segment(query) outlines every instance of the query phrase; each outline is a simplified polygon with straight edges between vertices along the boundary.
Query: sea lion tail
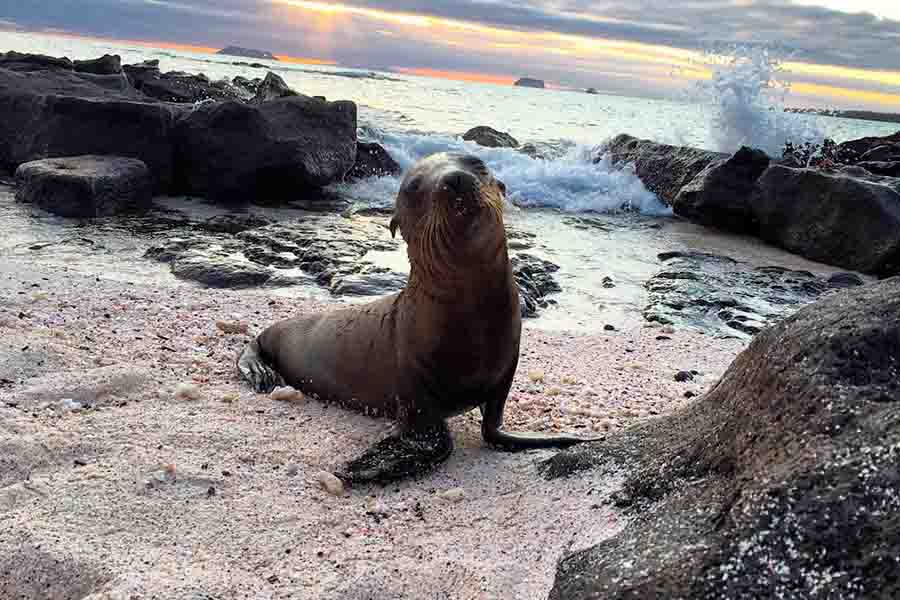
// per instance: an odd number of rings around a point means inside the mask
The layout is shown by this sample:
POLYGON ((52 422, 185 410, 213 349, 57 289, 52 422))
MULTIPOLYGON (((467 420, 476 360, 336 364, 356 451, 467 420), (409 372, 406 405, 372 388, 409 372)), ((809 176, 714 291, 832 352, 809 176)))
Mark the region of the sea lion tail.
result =
POLYGON ((285 385, 283 379, 264 357, 258 336, 247 346, 239 356, 237 362, 237 368, 240 376, 251 384, 258 393, 269 393, 277 387, 285 385))

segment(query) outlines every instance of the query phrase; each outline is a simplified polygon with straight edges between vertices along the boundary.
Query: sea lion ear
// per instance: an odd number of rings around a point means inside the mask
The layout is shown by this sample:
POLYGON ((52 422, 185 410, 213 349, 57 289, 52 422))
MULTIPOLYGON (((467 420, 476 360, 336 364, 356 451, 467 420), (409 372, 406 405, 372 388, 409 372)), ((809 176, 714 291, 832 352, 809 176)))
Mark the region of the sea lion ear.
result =
POLYGON ((390 221, 390 229, 392 236, 392 238, 396 238, 396 232, 400 225, 399 218, 396 214, 390 221))

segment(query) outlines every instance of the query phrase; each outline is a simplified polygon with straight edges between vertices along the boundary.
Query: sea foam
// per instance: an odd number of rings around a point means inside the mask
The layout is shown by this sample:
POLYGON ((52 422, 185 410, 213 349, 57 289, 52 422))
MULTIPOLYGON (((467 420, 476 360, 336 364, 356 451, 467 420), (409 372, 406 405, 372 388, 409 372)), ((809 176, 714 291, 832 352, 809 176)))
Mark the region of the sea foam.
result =
MULTIPOLYGON (((554 208, 567 212, 598 212, 637 211, 646 214, 663 215, 671 212, 630 170, 615 168, 605 159, 595 164, 596 149, 583 146, 570 147, 558 158, 545 160, 533 158, 515 149, 503 148, 486 148, 454 136, 442 134, 385 132, 371 127, 364 127, 363 138, 381 143, 405 171, 423 157, 440 152, 462 152, 476 155, 484 161, 495 176, 506 184, 511 205, 520 208, 554 208)), ((370 178, 354 184, 337 186, 336 191, 375 206, 391 207, 402 180, 396 177, 370 178)))

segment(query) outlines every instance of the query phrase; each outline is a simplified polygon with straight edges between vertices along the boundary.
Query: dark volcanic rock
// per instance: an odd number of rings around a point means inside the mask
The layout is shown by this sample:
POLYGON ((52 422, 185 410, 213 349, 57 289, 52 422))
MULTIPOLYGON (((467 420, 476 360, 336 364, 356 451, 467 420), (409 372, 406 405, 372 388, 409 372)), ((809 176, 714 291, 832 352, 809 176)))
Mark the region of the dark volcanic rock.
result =
POLYGON ((859 158, 859 162, 890 162, 900 160, 900 143, 896 143, 894 144, 886 144, 872 149, 868 151, 859 158))
POLYGON ((351 102, 327 102, 303 96, 275 100, 252 106, 233 101, 201 105, 180 121, 178 132, 178 163, 181 168, 181 183, 189 193, 227 201, 279 200, 295 196, 304 189, 322 187, 341 178, 353 166, 356 156, 356 105, 351 102))
POLYGON ((60 58, 34 54, 21 53, 14 51, 10 51, 5 53, 0 53, 0 68, 16 70, 29 71, 49 69, 73 70, 74 65, 70 59, 64 57, 60 58))
POLYGON ((346 174, 345 179, 350 180, 358 180, 373 177, 382 177, 388 175, 398 176, 402 171, 400 166, 383 147, 376 143, 358 142, 357 146, 356 161, 352 169, 346 174))
POLYGON ((839 154, 848 158, 850 163, 858 161, 868 152, 882 146, 900 143, 900 131, 892 135, 880 137, 867 137, 845 142, 839 145, 839 154))
POLYGON ((287 97, 298 96, 299 94, 288 86, 286 82, 277 74, 269 72, 263 80, 256 87, 256 92, 252 102, 257 103, 266 102, 287 97))
POLYGON ((184 103, 193 103, 209 100, 228 100, 240 98, 239 93, 232 85, 219 82, 213 83, 206 76, 201 74, 197 75, 179 72, 160 73, 158 62, 154 60, 136 65, 125 65, 123 69, 134 88, 151 98, 165 102, 184 103))
POLYGON ((74 61, 74 69, 79 72, 100 75, 117 75, 123 73, 120 55, 112 55, 106 54, 100 58, 89 60, 78 60, 74 61))
POLYGON ((136 158, 146 163, 154 175, 157 191, 168 191, 173 179, 174 142, 172 136, 176 116, 180 112, 176 107, 148 102, 147 97, 131 88, 121 75, 95 75, 58 67, 35 69, 31 62, 0 65, 0 168, 12 172, 22 163, 45 158, 87 155, 106 155, 136 158))
POLYGON ((696 252, 668 252, 658 256, 664 264, 663 270, 646 282, 649 302, 642 313, 648 321, 692 327, 723 336, 745 338, 754 335, 767 326, 795 312, 797 308, 814 301, 834 286, 806 271, 793 271, 778 267, 753 268, 726 256, 696 252))
POLYGON ((900 160, 893 162, 860 162, 855 165, 876 175, 891 177, 900 177, 900 160))
POLYGON ((31 203, 60 216, 89 218, 115 214, 128 210, 146 208, 152 203, 153 181, 149 170, 144 162, 134 159, 105 156, 81 156, 34 161, 21 165, 16 172, 19 188, 16 196, 18 201, 31 203))
POLYGON ((257 215, 243 213, 245 214, 233 214, 221 215, 208 219, 199 225, 201 229, 214 233, 222 233, 234 235, 248 230, 267 226, 273 223, 270 219, 257 215))
POLYGON ((900 273, 900 180, 874 177, 864 178, 810 169, 796 169, 775 165, 765 171, 758 184, 758 190, 753 199, 753 210, 759 225, 759 235, 767 241, 804 257, 849 269, 884 276, 900 273))
POLYGON ((566 557, 559 564, 551 600, 659 598, 712 599, 803 598, 884 599, 900 597, 900 519, 900 359, 900 277, 884 282, 835 294, 759 335, 710 392, 681 413, 636 426, 597 445, 561 454, 544 465, 547 476, 560 476, 592 467, 625 475, 625 483, 615 500, 635 517, 622 532, 594 547, 566 557))
MULTIPOLYGON (((656 194, 668 205, 672 205, 679 192, 698 175, 714 163, 725 161, 730 157, 725 154, 684 147, 671 146, 637 138, 624 134, 615 137, 601 148, 600 154, 594 162, 598 162, 607 156, 613 165, 633 165, 636 174, 650 191, 656 194)), ((742 160, 719 173, 744 169, 748 161, 742 160)))
POLYGON ((536 316, 540 308, 547 308, 553 301, 548 297, 552 294, 560 292, 561 288, 553 275, 559 270, 559 266, 549 261, 524 253, 520 253, 510 258, 514 276, 519 287, 520 305, 522 317, 527 318, 536 316))
POLYGON ((675 213, 697 223, 740 233, 753 233, 757 230, 751 202, 756 182, 769 165, 770 161, 768 155, 761 151, 743 147, 730 158, 714 162, 696 176, 693 180, 682 187, 672 202, 672 207, 675 213))
POLYGON ((273 277, 273 271, 250 262, 243 262, 228 258, 188 253, 173 261, 171 265, 172 271, 177 277, 194 281, 213 288, 245 288, 262 286, 273 277))
POLYGON ((472 141, 481 146, 495 148, 515 148, 519 147, 519 142, 508 133, 499 131, 487 126, 478 126, 467 131, 463 136, 463 140, 472 141))

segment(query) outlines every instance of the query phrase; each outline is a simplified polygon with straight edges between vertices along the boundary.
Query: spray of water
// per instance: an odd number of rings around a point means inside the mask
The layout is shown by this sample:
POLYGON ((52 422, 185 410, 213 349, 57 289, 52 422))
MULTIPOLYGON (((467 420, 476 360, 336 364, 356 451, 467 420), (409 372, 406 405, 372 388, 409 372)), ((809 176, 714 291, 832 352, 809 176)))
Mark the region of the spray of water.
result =
POLYGON ((762 149, 772 156, 779 156, 787 141, 797 145, 805 143, 820 144, 826 137, 813 116, 785 112, 785 102, 790 93, 789 73, 784 67, 784 61, 775 51, 760 47, 729 46, 728 48, 706 51, 700 66, 712 72, 711 80, 698 82, 688 94, 689 99, 698 102, 709 110, 710 136, 719 152, 733 152, 743 145, 762 149))

